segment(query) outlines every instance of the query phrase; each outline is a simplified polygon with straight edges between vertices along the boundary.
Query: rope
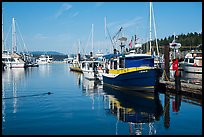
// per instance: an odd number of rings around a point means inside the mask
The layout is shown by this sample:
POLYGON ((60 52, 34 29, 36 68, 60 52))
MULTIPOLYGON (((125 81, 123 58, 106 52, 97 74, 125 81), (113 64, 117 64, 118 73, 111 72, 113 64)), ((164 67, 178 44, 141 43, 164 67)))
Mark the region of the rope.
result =
POLYGON ((167 81, 170 81, 167 76, 165 69, 164 70, 164 74, 167 81))

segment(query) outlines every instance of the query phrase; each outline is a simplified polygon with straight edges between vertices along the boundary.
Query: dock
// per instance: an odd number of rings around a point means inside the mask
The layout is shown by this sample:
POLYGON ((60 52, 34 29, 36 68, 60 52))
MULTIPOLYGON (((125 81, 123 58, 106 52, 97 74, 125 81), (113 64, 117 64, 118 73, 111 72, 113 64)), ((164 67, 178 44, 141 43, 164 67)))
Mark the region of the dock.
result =
MULTIPOLYGON (((181 82, 181 90, 179 91, 182 95, 189 96, 197 98, 200 98, 201 100, 202 96, 202 85, 193 84, 191 83, 181 82)), ((168 81, 160 80, 159 84, 160 82, 160 84, 164 84, 166 89, 167 89, 167 92, 174 92, 175 94, 176 90, 175 83, 174 81, 168 81)))

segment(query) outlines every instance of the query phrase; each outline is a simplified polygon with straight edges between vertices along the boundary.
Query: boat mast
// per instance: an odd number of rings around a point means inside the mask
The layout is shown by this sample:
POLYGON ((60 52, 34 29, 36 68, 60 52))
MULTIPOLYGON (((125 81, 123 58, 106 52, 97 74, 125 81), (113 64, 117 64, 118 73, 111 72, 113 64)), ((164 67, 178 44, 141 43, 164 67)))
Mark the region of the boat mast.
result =
POLYGON ((92 55, 93 53, 93 34, 94 30, 93 29, 94 29, 94 25, 92 24, 92 55))
POLYGON ((158 44, 157 37, 156 28, 154 15, 153 4, 152 5, 152 10, 153 22, 155 35, 156 46, 157 50, 157 54, 159 57, 159 53, 158 44))
POLYGON ((151 33, 151 21, 152 23, 151 18, 151 12, 152 2, 150 2, 150 43, 149 41, 150 45, 150 50, 149 48, 150 51, 150 55, 151 53, 151 40, 152 42, 151 33))
POLYGON ((2 54, 4 50, 4 43, 3 30, 3 11, 2 14, 2 54))
POLYGON ((15 20, 13 17, 12 22, 12 53, 16 53, 17 52, 16 41, 16 33, 15 24, 15 20))

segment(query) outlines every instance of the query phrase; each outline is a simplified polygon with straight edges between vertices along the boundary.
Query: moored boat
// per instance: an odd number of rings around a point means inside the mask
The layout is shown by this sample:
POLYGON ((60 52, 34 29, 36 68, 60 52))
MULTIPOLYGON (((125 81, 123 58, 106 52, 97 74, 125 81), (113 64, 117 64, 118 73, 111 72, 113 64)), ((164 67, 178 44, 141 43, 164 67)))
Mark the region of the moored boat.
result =
POLYGON ((200 51, 192 51, 189 53, 187 53, 185 57, 183 62, 180 63, 181 67, 183 70, 183 71, 193 73, 202 73, 202 52, 200 51))
POLYGON ((2 54, 2 62, 5 63, 6 67, 11 68, 24 68, 25 67, 25 63, 20 57, 18 54, 14 53, 15 54, 2 54))
POLYGON ((112 54, 104 56, 106 61, 107 67, 106 71, 103 75, 103 82, 104 84, 112 86, 116 88, 127 89, 137 90, 141 90, 154 91, 154 89, 157 83, 159 76, 158 78, 159 70, 161 70, 155 67, 154 66, 154 59, 151 55, 141 54, 131 54, 127 55, 123 54, 112 54))
POLYGON ((97 80, 102 80, 103 66, 103 62, 101 61, 94 60, 91 60, 87 61, 82 61, 82 71, 84 75, 84 77, 90 80, 95 80, 99 79, 97 80))
POLYGON ((74 61, 73 59, 73 62, 71 66, 70 65, 70 70, 73 71, 82 72, 81 65, 79 61, 77 60, 79 59, 75 59, 74 61))
POLYGON ((37 64, 47 64, 52 63, 53 59, 53 58, 47 55, 42 55, 36 60, 37 64))

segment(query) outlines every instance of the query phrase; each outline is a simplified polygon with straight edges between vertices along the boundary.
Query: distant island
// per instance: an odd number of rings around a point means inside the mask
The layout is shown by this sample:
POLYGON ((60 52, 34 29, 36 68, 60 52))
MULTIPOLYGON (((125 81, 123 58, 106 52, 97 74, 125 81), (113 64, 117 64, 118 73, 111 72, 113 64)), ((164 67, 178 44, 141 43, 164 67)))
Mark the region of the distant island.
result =
POLYGON ((32 54, 33 56, 37 58, 41 55, 48 55, 52 57, 53 59, 53 61, 64 61, 62 60, 68 57, 68 56, 62 53, 54 51, 29 51, 28 53, 32 54))

